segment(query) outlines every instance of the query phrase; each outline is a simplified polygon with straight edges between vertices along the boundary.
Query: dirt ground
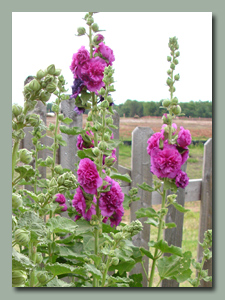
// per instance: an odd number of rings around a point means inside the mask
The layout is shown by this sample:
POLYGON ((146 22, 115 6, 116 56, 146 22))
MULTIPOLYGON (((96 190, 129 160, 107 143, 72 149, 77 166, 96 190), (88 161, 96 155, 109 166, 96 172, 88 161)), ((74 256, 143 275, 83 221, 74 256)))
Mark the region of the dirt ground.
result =
MULTIPOLYGON (((120 117, 120 137, 123 137, 123 139, 131 139, 132 131, 137 127, 150 127, 155 132, 160 131, 162 124, 162 117, 154 117, 146 116, 148 117, 136 118, 132 118, 120 117)), ((212 137, 212 119, 208 118, 207 119, 201 118, 182 118, 184 117, 175 119, 175 123, 177 124, 178 130, 181 125, 186 129, 190 130, 192 137, 195 137, 195 139, 207 139, 212 137)), ((47 127, 51 123, 55 124, 55 117, 47 117, 47 127)), ((86 124, 87 115, 83 115, 83 126, 86 124)))

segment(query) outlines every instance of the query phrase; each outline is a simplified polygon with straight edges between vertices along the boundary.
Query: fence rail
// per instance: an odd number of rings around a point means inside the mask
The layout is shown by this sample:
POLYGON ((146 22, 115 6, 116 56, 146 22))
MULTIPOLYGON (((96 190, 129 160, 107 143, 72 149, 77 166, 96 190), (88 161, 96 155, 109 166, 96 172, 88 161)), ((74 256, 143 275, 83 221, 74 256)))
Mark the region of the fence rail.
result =
MULTIPOLYGON (((194 179, 190 180, 189 185, 184 189, 179 188, 177 194, 177 202, 183 206, 185 202, 196 201, 200 201, 201 205, 200 210, 199 241, 203 242, 204 231, 212 228, 212 139, 209 139, 204 145, 203 174, 201 179, 194 179)), ((121 182, 121 186, 124 193, 128 193, 130 189, 144 182, 152 186, 152 175, 150 171, 150 160, 146 150, 147 145, 147 141, 154 132, 148 127, 136 127, 132 134, 132 147, 131 170, 119 165, 119 147, 116 152, 117 158, 116 167, 121 174, 128 173, 132 179, 132 183, 121 182)), ((76 146, 77 136, 73 136, 62 134, 64 140, 68 143, 66 147, 59 147, 57 154, 57 163, 62 165, 63 168, 67 168, 74 171, 74 164, 78 162, 78 158, 76 152, 76 146)), ((175 222, 178 227, 165 230, 165 239, 169 245, 182 246, 183 218, 183 214, 173 208, 171 205, 167 215, 169 222, 175 222)), ((142 200, 131 203, 130 212, 131 221, 136 219, 135 212, 137 209, 161 203, 161 197, 157 192, 149 193, 140 189, 138 195, 142 200)), ((61 110, 65 117, 70 117, 73 121, 68 127, 78 126, 82 128, 82 115, 77 115, 73 110, 74 103, 70 100, 62 101, 61 110)), ((136 246, 140 246, 148 248, 148 244, 150 237, 150 226, 144 223, 145 218, 142 218, 141 221, 143 225, 143 231, 134 237, 133 241, 136 246)), ((27 128, 25 137, 21 145, 22 148, 32 149, 31 136, 29 132, 32 128, 27 128)), ((39 114, 46 124, 46 107, 40 103, 35 107, 35 113, 39 114)), ((114 123, 118 128, 113 130, 115 140, 119 138, 119 115, 115 111, 113 117, 114 123)), ((142 267, 140 263, 138 263, 132 273, 143 273, 143 286, 147 286, 147 280, 142 267)), ((180 285, 175 281, 163 280, 161 287, 177 287, 180 285)), ((40 157, 44 159, 53 154, 46 149, 40 151, 40 157)), ((205 268, 209 269, 209 275, 212 275, 212 259, 205 264, 205 268)), ((43 144, 52 145, 53 139, 46 136, 43 140, 43 144)), ((212 282, 203 282, 201 287, 212 287, 212 282)), ((201 247, 198 247, 198 260, 200 261, 202 257, 202 252, 201 247)), ((144 263, 146 271, 149 267, 149 262, 146 256, 144 263)), ((42 176, 46 176, 45 170, 40 168, 42 176)), ((186 169, 186 164, 181 168, 186 169)))

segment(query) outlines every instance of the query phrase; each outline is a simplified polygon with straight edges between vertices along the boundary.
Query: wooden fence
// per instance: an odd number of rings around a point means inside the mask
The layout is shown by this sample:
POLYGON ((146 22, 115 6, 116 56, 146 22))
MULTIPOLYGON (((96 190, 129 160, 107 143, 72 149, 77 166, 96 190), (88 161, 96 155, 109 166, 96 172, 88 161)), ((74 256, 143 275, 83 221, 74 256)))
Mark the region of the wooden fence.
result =
MULTIPOLYGON (((184 202, 195 201, 201 201, 200 212, 199 237, 199 242, 203 241, 204 232, 208 229, 212 229, 212 139, 209 139, 204 146, 203 174, 201 179, 194 179, 190 180, 189 185, 184 189, 179 188, 177 194, 177 202, 184 206, 184 202)), ((128 173, 132 180, 131 184, 124 182, 120 183, 124 193, 128 193, 130 189, 144 182, 152 186, 152 175, 150 171, 150 158, 146 151, 147 141, 154 132, 148 127, 136 127, 132 134, 132 151, 131 170, 119 165, 117 160, 116 166, 119 172, 123 174, 128 173)), ((77 136, 70 136, 62 133, 64 139, 68 145, 64 147, 59 147, 57 155, 57 163, 62 165, 63 168, 71 169, 75 174, 74 164, 78 162, 78 158, 76 154, 76 146, 77 136)), ((176 223, 177 227, 165 230, 165 239, 169 245, 182 246, 183 218, 183 214, 178 211, 171 205, 168 211, 166 222, 172 222, 176 223)), ((161 196, 156 192, 150 193, 139 189, 138 195, 142 200, 131 203, 130 212, 130 220, 136 220, 135 212, 137 209, 161 203, 161 196)), ((62 101, 61 110, 65 117, 70 117, 73 121, 68 127, 78 126, 82 128, 82 115, 78 115, 73 111, 74 107, 74 102, 70 100, 62 101)), ((148 244, 150 237, 150 226, 144 223, 145 218, 141 218, 144 230, 134 237, 133 241, 136 246, 141 246, 148 249, 148 244)), ((26 128, 26 135, 21 144, 22 148, 32 149, 31 136, 29 132, 32 128, 26 128)), ((38 103, 34 112, 40 115, 46 124, 46 108, 42 103, 38 103)), ((147 286, 147 280, 140 263, 138 263, 132 273, 143 273, 143 286, 147 286)), ((162 280, 161 287, 178 287, 179 285, 175 280, 162 280)), ((53 156, 51 152, 47 150, 41 150, 39 157, 45 159, 49 156, 53 156)), ((43 144, 50 146, 53 144, 53 139, 47 136, 43 138, 43 144)), ((119 127, 119 114, 116 111, 113 118, 115 126, 119 127)), ((205 268, 209 269, 209 275, 212 275, 212 259, 205 264, 205 268)), ((202 248, 198 247, 197 259, 201 262, 202 254, 202 248)), ((113 129, 114 139, 119 139, 119 129, 113 129)), ((147 271, 149 268, 149 260, 145 256, 144 266, 147 271)), ((212 282, 203 282, 201 287, 212 287, 212 282)), ((39 168, 43 177, 46 177, 46 168, 39 168)), ((119 148, 116 153, 118 159, 119 157, 119 148)), ((186 163, 182 168, 186 171, 186 163)))

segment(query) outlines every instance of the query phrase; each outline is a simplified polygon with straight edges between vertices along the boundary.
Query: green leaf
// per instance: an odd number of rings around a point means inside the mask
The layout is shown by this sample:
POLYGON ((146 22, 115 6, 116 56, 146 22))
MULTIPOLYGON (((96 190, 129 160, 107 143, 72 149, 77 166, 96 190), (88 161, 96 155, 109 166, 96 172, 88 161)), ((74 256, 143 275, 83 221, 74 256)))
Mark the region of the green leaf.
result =
POLYGON ((35 171, 32 166, 28 165, 24 165, 22 166, 17 166, 15 167, 15 171, 20 174, 20 176, 24 178, 27 182, 28 181, 30 177, 34 176, 35 172, 35 171))
POLYGON ((81 91, 81 97, 82 105, 86 105, 86 102, 91 99, 91 94, 86 92, 87 91, 81 91))
POLYGON ((185 208, 181 205, 176 202, 173 202, 172 205, 179 211, 183 213, 188 212, 186 211, 190 211, 190 210, 185 208))
POLYGON ((146 249, 142 247, 141 246, 140 251, 149 258, 151 259, 155 259, 154 258, 150 251, 146 250, 146 249))
POLYGON ((124 210, 129 210, 130 208, 130 204, 132 201, 131 197, 125 194, 124 193, 124 197, 123 206, 124 210))
POLYGON ((191 276, 192 272, 190 268, 191 258, 191 252, 185 252, 182 258, 175 255, 169 256, 165 256, 157 261, 157 266, 160 278, 163 279, 171 280, 175 280, 180 283, 185 281, 186 280, 191 276))
POLYGON ((138 187, 146 191, 151 192, 155 191, 156 190, 144 182, 141 184, 137 184, 138 187))
POLYGON ((63 140, 58 140, 58 144, 64 147, 67 146, 67 142, 66 141, 62 139, 63 140))
POLYGON ((68 283, 55 277, 54 279, 47 283, 47 287, 74 287, 74 283, 68 283))
POLYGON ((124 248, 122 249, 117 249, 119 248, 115 249, 114 254, 114 255, 122 261, 133 261, 130 256, 131 256, 133 252, 132 250, 128 251, 127 252, 124 248))
POLYGON ((62 122, 68 125, 73 122, 73 120, 67 117, 63 119, 62 122))
POLYGON ((167 223, 165 224, 165 228, 175 228, 176 226, 176 224, 172 222, 171 223, 167 223))
POLYGON ((35 202, 38 201, 38 198, 36 194, 28 190, 25 190, 25 191, 35 202))
POLYGON ((153 208, 149 207, 145 208, 141 208, 135 212, 136 216, 136 218, 140 218, 145 217, 152 218, 156 217, 157 218, 159 217, 157 213, 153 208))
POLYGON ((144 223, 155 226, 156 227, 158 227, 159 224, 159 220, 157 220, 153 218, 148 218, 144 223))
POLYGON ((163 253, 169 253, 174 254, 178 256, 182 256, 183 255, 182 253, 182 249, 179 247, 174 246, 172 245, 170 246, 169 247, 167 242, 163 240, 158 241, 160 242, 154 242, 152 241, 147 244, 151 247, 153 247, 158 249, 163 253))
POLYGON ((77 135, 82 133, 83 131, 83 129, 79 127, 69 127, 65 125, 60 125, 59 127, 61 132, 69 135, 77 135))
POLYGON ((24 270, 29 269, 27 270, 34 268, 35 265, 31 262, 29 258, 21 253, 17 252, 13 247, 12 249, 12 270, 24 270))
POLYGON ((91 265, 86 263, 85 262, 84 267, 87 271, 88 272, 90 272, 93 276, 94 277, 99 280, 102 278, 102 273, 93 265, 91 265))
POLYGON ((110 175, 110 176, 112 179, 116 179, 124 181, 129 183, 132 182, 132 181, 129 175, 127 174, 122 175, 122 174, 112 172, 110 175))
POLYGON ((86 255, 76 253, 73 251, 68 247, 64 246, 60 246, 59 249, 59 255, 63 257, 67 257, 69 259, 74 259, 79 260, 83 262, 85 261, 86 255))
POLYGON ((175 183, 170 181, 166 181, 168 180, 164 181, 163 189, 165 190, 169 190, 174 193, 177 193, 177 187, 175 183))
POLYGON ((58 216, 57 216, 53 218, 50 218, 46 224, 51 230, 52 232, 57 233, 73 233, 76 229, 78 227, 74 221, 64 217, 58 216))
POLYGON ((54 263, 56 264, 46 264, 45 268, 47 272, 48 271, 52 273, 52 274, 57 276, 58 275, 64 274, 73 273, 73 271, 77 268, 67 264, 54 263))
POLYGON ((87 148, 89 149, 78 150, 77 153, 78 157, 82 159, 85 158, 95 159, 96 157, 92 151, 92 148, 87 148))
POLYGON ((84 233, 91 232, 94 230, 94 226, 91 226, 89 222, 83 219, 80 219, 75 222, 74 223, 79 226, 77 227, 76 231, 76 235, 78 235, 76 236, 83 235, 84 233))
POLYGON ((135 274, 129 275, 129 278, 133 280, 133 282, 132 280, 129 284, 130 287, 142 287, 142 283, 143 277, 141 273, 137 274, 135 274))
POLYGON ((120 275, 124 273, 125 272, 130 272, 133 268, 136 263, 135 261, 131 259, 132 260, 121 262, 117 265, 115 266, 111 266, 109 269, 109 271, 116 269, 118 270, 120 275))

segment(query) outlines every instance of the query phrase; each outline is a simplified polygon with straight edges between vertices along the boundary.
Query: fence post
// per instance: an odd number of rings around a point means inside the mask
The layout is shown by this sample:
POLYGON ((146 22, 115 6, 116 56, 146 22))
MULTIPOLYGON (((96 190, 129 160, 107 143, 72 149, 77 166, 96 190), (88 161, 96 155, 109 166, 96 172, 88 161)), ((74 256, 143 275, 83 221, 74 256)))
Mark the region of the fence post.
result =
MULTIPOLYGON (((200 213, 199 239, 199 242, 203 242, 205 230, 212 229, 212 137, 204 144, 204 151, 203 168, 202 183, 202 187, 200 213)), ((212 258, 204 263, 204 269, 208 269, 208 275, 212 277, 212 258)), ((199 244, 197 254, 198 261, 201 261, 203 256, 203 249, 199 244)), ((212 287, 212 282, 207 282, 201 281, 201 287, 212 287)))
MULTIPOLYGON (((67 144, 67 146, 60 146, 59 151, 60 163, 64 169, 65 168, 69 169, 76 174, 74 164, 78 162, 77 149, 76 145, 77 141, 77 136, 72 135, 68 135, 64 133, 62 133, 63 140, 65 140, 67 144)), ((75 104, 74 105, 74 100, 70 99, 71 100, 66 100, 62 101, 61 106, 61 111, 63 114, 65 119, 67 117, 73 120, 68 126, 69 127, 82 127, 82 114, 78 116, 74 110, 75 104)))
MULTIPOLYGON (((145 182, 150 185, 152 185, 152 175, 150 171, 150 158, 146 150, 147 146, 147 141, 154 132, 151 128, 147 127, 136 127, 132 133, 132 153, 131 172, 131 176, 132 180, 131 187, 137 187, 137 184, 141 184, 145 182)), ((139 189, 138 195, 140 198, 140 200, 132 203, 131 206, 131 221, 136 220, 135 212, 142 207, 151 207, 151 193, 147 192, 143 190, 139 189)), ((148 218, 141 218, 140 220, 143 225, 143 230, 137 235, 133 238, 133 242, 135 246, 139 247, 143 247, 148 250, 148 244, 150 236, 150 226, 143 222, 148 218)), ((142 273, 143 279, 142 283, 143 287, 147 287, 147 279, 144 272, 141 264, 137 263, 134 269, 129 273, 134 274, 142 273)), ((149 268, 149 260, 145 255, 144 262, 144 266, 147 273, 149 268)))
MULTIPOLYGON (((182 246, 183 224, 184 214, 175 209, 176 208, 172 205, 171 204, 168 208, 168 213, 167 213, 165 222, 168 223, 172 223, 172 222, 176 224, 176 227, 168 229, 165 229, 164 234, 164 238, 167 242, 169 246, 172 245, 179 247, 183 247, 182 246)), ((185 200, 185 189, 179 188, 178 188, 177 192, 177 196, 176 200, 178 204, 184 206, 185 200)), ((177 281, 173 280, 163 280, 161 284, 162 287, 179 287, 179 283, 177 281)), ((187 167, 187 162, 182 166, 181 170, 185 172, 187 167)), ((164 256, 169 256, 171 255, 166 253, 164 256)), ((171 194, 170 190, 168 194, 171 194)))

